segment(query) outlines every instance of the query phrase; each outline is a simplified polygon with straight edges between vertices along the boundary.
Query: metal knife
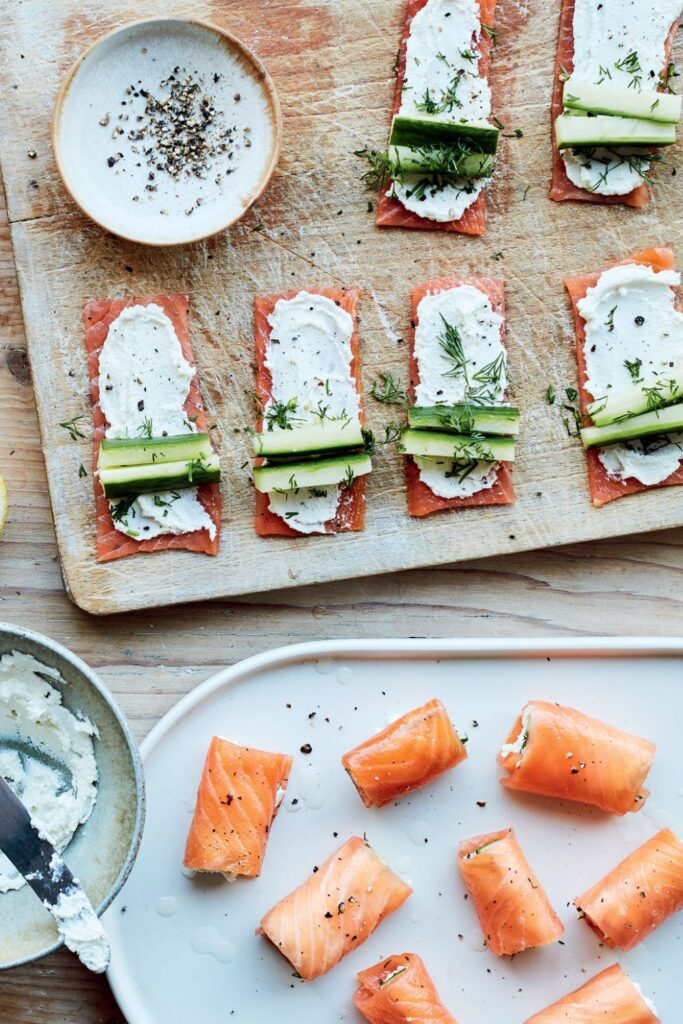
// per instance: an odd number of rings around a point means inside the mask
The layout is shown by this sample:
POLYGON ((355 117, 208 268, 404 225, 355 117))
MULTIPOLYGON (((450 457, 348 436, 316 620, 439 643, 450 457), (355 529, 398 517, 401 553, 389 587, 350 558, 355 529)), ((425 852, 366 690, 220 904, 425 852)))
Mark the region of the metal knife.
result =
POLYGON ((20 872, 54 918, 64 942, 90 970, 100 974, 109 967, 110 951, 105 932, 89 900, 63 860, 50 843, 42 838, 32 822, 27 808, 0 775, 0 849, 20 872))

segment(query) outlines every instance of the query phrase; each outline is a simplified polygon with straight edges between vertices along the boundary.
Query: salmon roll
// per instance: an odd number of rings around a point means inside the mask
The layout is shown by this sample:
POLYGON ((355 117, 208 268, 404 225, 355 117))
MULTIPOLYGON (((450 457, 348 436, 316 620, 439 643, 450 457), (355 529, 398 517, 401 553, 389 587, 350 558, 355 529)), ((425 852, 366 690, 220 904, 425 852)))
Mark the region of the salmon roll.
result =
POLYGON ((628 951, 634 948, 669 918, 683 908, 683 843, 675 833, 665 827, 626 858, 600 881, 575 901, 576 906, 585 920, 608 947, 628 951))
POLYGON ((228 881, 234 881, 237 876, 255 877, 260 874, 270 830, 285 793, 292 764, 291 756, 239 746, 221 737, 213 737, 208 751, 198 790, 196 805, 185 848, 184 867, 197 871, 223 873, 228 881))
POLYGON ((564 927, 553 909, 547 896, 526 859, 511 828, 478 836, 460 843, 457 860, 459 869, 474 904, 487 945, 496 956, 512 955, 527 949, 547 945, 561 938, 564 933, 564 927))
POLYGON ((619 965, 615 964, 597 975, 583 986, 528 1019, 524 1024, 661 1024, 655 1008, 636 983, 632 981, 619 965))
POLYGON ((370 1024, 403 1024, 408 1021, 417 1024, 457 1024, 456 1020, 439 999, 434 985, 421 958, 412 953, 391 956, 372 967, 358 974, 358 988, 353 999, 354 1005, 370 1024))
POLYGON ((399 908, 413 890, 389 869, 363 838, 352 837, 300 886, 272 908, 261 920, 257 933, 269 939, 290 962, 299 976, 307 982, 328 972, 371 935, 384 918, 399 908))
POLYGON ((592 805, 610 814, 621 815, 640 810, 649 794, 643 785, 653 763, 656 747, 652 743, 588 716, 574 709, 543 701, 531 701, 522 710, 498 756, 498 762, 507 773, 507 777, 500 780, 502 785, 510 789, 592 805))
POLYGON ((454 728, 442 703, 436 699, 407 713, 383 730, 343 756, 342 763, 355 785, 366 807, 381 807, 429 783, 467 758, 467 751, 454 728))

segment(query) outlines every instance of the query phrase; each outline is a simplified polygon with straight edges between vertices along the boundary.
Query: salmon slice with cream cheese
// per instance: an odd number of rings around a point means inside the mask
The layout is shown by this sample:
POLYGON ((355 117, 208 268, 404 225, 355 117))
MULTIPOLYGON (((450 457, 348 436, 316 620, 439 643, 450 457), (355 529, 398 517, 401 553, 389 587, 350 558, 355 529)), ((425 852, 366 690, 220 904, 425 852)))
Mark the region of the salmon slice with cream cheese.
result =
MULTIPOLYGON (((254 304, 254 323, 256 378, 256 393, 259 404, 262 409, 272 396, 272 378, 266 363, 268 342, 272 333, 269 319, 279 299, 288 300, 299 294, 303 288, 288 292, 256 297, 254 304)), ((355 477, 350 486, 342 491, 335 517, 326 523, 324 532, 329 534, 360 531, 365 527, 366 489, 365 476, 355 477)), ((361 425, 365 422, 360 366, 360 351, 357 321, 358 289, 318 288, 304 289, 312 294, 325 296, 347 311, 354 320, 354 329, 350 344, 352 352, 351 372, 359 395, 361 425)), ((255 529, 259 536, 303 537, 304 535, 291 527, 286 520, 269 509, 269 494, 256 491, 255 529)), ((256 430, 263 430, 263 422, 260 416, 256 430)))
MULTIPOLYGON (((574 200, 607 205, 619 204, 637 208, 647 207, 651 192, 645 180, 632 191, 624 195, 604 195, 581 188, 573 183, 567 175, 562 155, 555 142, 555 120, 563 111, 563 94, 565 78, 574 70, 574 20, 575 0, 563 0, 560 20, 551 111, 552 129, 552 180, 549 194, 551 199, 558 201, 574 200)), ((670 59, 674 41, 678 27, 677 18, 670 30, 665 47, 665 71, 670 59)))
POLYGON ((352 837, 300 886, 277 904, 262 918, 257 933, 268 938, 290 962, 302 979, 310 981, 330 971, 349 953, 366 941, 385 917, 397 910, 413 891, 378 856, 364 839, 352 837))
MULTIPOLYGON (((419 469, 412 457, 407 457, 405 461, 408 512, 411 516, 422 517, 438 511, 476 507, 512 504, 515 500, 512 472, 512 463, 500 463, 493 485, 469 496, 448 498, 436 494, 421 478, 419 469)), ((502 317, 501 340, 505 342, 505 312, 504 283, 501 279, 483 278, 439 278, 426 282, 412 290, 412 307, 410 362, 410 399, 415 402, 415 389, 420 380, 419 366, 415 352, 415 332, 419 323, 418 307, 425 296, 464 285, 471 285, 487 295, 494 311, 502 317)))
POLYGON ((586 715, 574 709, 535 699, 527 704, 517 719, 497 759, 508 775, 500 780, 502 785, 509 789, 588 804, 615 815, 639 811, 649 795, 643 784, 653 764, 656 747, 650 742, 586 715))
POLYGON ((674 914, 683 909, 683 841, 670 829, 664 828, 643 844, 574 902, 584 919, 608 947, 628 951, 634 948, 674 914))
POLYGON ((460 844, 457 860, 458 866, 473 902, 489 949, 496 955, 513 955, 524 950, 549 944, 560 939, 564 933, 564 928, 522 851, 512 829, 508 828, 469 839, 460 844))
POLYGON ((524 1024, 661 1024, 653 1006, 619 965, 615 964, 600 973, 578 989, 528 1019, 524 1024))
POLYGON ((440 1000, 432 980, 421 958, 412 952, 399 955, 391 956, 370 968, 358 974, 358 987, 353 999, 354 1005, 370 1024, 458 1024, 440 1000))
MULTIPOLYGON (((423 217, 409 210, 396 198, 389 194, 391 182, 382 189, 377 204, 375 223, 380 227, 393 227, 423 230, 439 230, 475 236, 484 234, 487 220, 487 207, 485 191, 482 191, 457 221, 439 222, 423 217)), ((406 73, 406 57, 407 43, 413 18, 427 4, 429 0, 408 0, 403 33, 398 57, 396 84, 392 114, 397 114, 400 108, 406 73)), ((479 52, 478 71, 483 78, 488 77, 493 39, 493 34, 496 0, 477 0, 482 24, 491 29, 490 34, 483 29, 475 43, 479 52)))
POLYGON ((241 746, 219 737, 213 737, 208 751, 199 785, 194 813, 186 844, 183 864, 186 868, 198 871, 223 873, 232 882, 237 876, 256 877, 260 874, 271 827, 283 799, 292 765, 292 757, 241 746))
MULTIPOLYGON (((93 416, 93 477, 96 507, 96 545, 98 561, 109 561, 137 553, 154 552, 169 549, 180 549, 214 555, 218 554, 221 512, 220 488, 218 484, 203 484, 198 489, 198 498, 215 525, 215 535, 212 540, 207 528, 184 534, 166 534, 147 540, 137 540, 116 529, 111 516, 109 501, 105 497, 96 471, 100 442, 104 437, 107 425, 100 403, 99 359, 110 327, 126 307, 158 305, 171 321, 185 359, 194 366, 193 352, 189 338, 188 319, 189 296, 180 294, 169 294, 150 297, 91 301, 85 305, 83 315, 93 416)), ((207 432, 207 420, 196 374, 191 381, 184 407, 188 418, 200 432, 207 432)))
POLYGON ((367 807, 381 807, 429 783, 467 758, 467 751, 454 728, 446 710, 439 700, 434 700, 407 713, 378 733, 343 756, 342 763, 367 807))
MULTIPOLYGON (((646 485, 633 477, 621 480, 609 476, 598 455, 599 448, 591 448, 586 451, 589 485, 593 506, 598 507, 625 496, 657 488, 683 484, 683 463, 665 480, 657 484, 646 485)), ((587 413, 589 405, 600 396, 591 395, 586 386, 587 376, 585 350, 585 325, 578 308, 579 301, 585 297, 589 289, 595 286, 604 270, 565 279, 565 285, 571 300, 575 331, 580 407, 585 426, 591 424, 587 413)), ((613 262, 603 269, 619 265, 640 264, 650 266, 655 272, 675 269, 675 256, 669 246, 638 251, 625 260, 613 262)), ((676 301, 676 308, 680 308, 680 302, 676 301)))

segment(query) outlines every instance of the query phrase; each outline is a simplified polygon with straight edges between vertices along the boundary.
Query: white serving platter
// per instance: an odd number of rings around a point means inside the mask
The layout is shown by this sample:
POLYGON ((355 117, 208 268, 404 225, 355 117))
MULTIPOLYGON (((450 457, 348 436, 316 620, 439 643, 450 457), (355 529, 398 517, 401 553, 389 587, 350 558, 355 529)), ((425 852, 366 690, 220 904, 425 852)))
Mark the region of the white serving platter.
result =
POLYGON ((593 933, 578 920, 570 901, 663 825, 683 832, 683 756, 678 727, 683 706, 683 642, 641 639, 572 641, 365 641, 310 643, 259 655, 217 674, 179 702, 148 736, 142 747, 148 790, 147 823, 140 854, 127 885, 105 917, 113 952, 109 981, 129 1024, 258 1024, 271 1019, 283 1024, 362 1024, 351 1002, 356 973, 392 953, 415 952, 423 957, 443 999, 460 1024, 499 1020, 517 1024, 618 959, 655 1003, 664 1024, 678 1020, 683 919, 671 920, 636 950, 619 956, 601 947, 593 933), (641 813, 615 818, 581 806, 503 791, 494 757, 523 703, 533 697, 568 704, 657 742, 658 753, 648 782, 652 795, 641 813), (307 985, 294 978, 289 963, 254 932, 264 911, 302 881, 351 834, 364 834, 383 858, 415 888, 407 903, 327 976, 307 985), (187 878, 180 865, 205 752, 214 733, 241 743, 294 754, 295 766, 282 810, 273 828, 261 878, 229 884, 207 876, 187 878), (566 928, 564 943, 499 960, 484 947, 475 915, 455 867, 458 840, 511 824, 566 928), (342 754, 407 710, 436 696, 445 703, 459 732, 469 735, 469 760, 432 785, 381 811, 365 809, 339 762, 342 754), (311 755, 299 753, 303 744, 312 744, 311 755))

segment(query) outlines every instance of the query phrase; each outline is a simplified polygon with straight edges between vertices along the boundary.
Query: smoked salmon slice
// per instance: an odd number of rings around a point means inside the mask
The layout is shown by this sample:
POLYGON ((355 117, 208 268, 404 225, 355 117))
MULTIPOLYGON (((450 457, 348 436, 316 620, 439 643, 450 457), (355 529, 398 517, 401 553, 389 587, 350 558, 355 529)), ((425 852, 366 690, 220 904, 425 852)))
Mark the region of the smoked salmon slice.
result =
MULTIPOLYGON (((552 152, 552 178, 549 196, 556 201, 574 200, 609 205, 619 204, 640 209, 649 203, 650 191, 646 181, 626 195, 607 196, 578 187, 567 176, 563 159, 556 145, 555 134, 555 120, 563 111, 563 93, 565 73, 572 73, 574 66, 574 38, 573 27, 575 0, 563 0, 559 29, 557 53, 551 110, 552 152)), ((665 48, 666 58, 664 72, 668 64, 678 26, 677 18, 668 36, 665 48)))
POLYGON ((292 964, 296 972, 307 982, 328 972, 371 935, 384 918, 399 908, 413 890, 386 866, 363 838, 352 837, 323 864, 309 879, 270 910, 262 919, 257 933, 268 938, 292 964))
POLYGON ((659 1018, 636 986, 619 965, 615 964, 597 975, 578 989, 528 1019, 524 1024, 660 1024, 659 1018))
MULTIPOLYGON (((421 479, 419 470, 412 457, 405 459, 408 511, 411 516, 420 517, 442 510, 512 504, 515 500, 511 463, 501 463, 494 483, 491 487, 466 497, 445 498, 436 494, 421 479)), ((415 352, 415 332, 419 322, 418 311, 419 303, 425 296, 465 285, 471 285, 485 293, 491 301, 493 310, 503 317, 501 340, 505 343, 505 312, 504 283, 501 279, 483 278, 439 278, 427 282, 413 289, 411 298, 412 306, 410 358, 410 399, 415 402, 415 389, 420 380, 418 363, 415 352)))
MULTIPOLYGON (((587 413, 588 407, 598 396, 593 396, 586 388, 587 375, 585 353, 585 325, 578 308, 578 303, 597 282, 604 270, 614 266, 633 264, 649 265, 654 271, 675 270, 675 259, 673 251, 668 246, 638 251, 625 260, 614 261, 600 271, 566 279, 565 286, 570 296, 575 330, 580 406, 585 425, 590 423, 587 413)), ((683 484, 683 463, 665 480, 657 484, 647 485, 634 478, 619 480, 610 477, 599 458, 597 447, 586 450, 589 485, 593 506, 599 507, 619 498, 651 489, 683 484)), ((678 300, 675 307, 681 308, 678 300)))
POLYGON ((443 705, 436 699, 409 712, 377 734, 343 756, 342 763, 355 785, 366 807, 381 807, 429 783, 467 758, 467 751, 454 728, 443 705))
MULTIPOLYGON (((485 190, 480 193, 472 205, 467 208, 459 220, 445 223, 431 220, 406 209, 399 200, 388 194, 391 183, 383 187, 377 202, 375 222, 378 227, 393 227, 426 230, 440 230, 474 236, 483 235, 486 227, 487 209, 485 190)), ((405 78, 407 43, 413 18, 427 4, 429 0, 408 0, 403 33, 398 57, 396 82, 392 115, 399 111, 405 78)), ((488 77, 491 51, 493 44, 493 32, 489 33, 482 30, 476 42, 480 55, 478 64, 479 74, 483 77, 488 77)), ((496 0, 477 0, 480 11, 481 23, 493 30, 496 0)))
POLYGON ((370 1024, 453 1024, 458 1023, 439 998, 433 982, 421 958, 413 953, 391 956, 372 967, 358 974, 358 987, 353 999, 354 1005, 370 1024))
POLYGON ((561 938, 564 933, 564 927, 553 909, 547 896, 527 861, 511 828, 467 839, 460 844, 457 860, 460 871, 474 904, 488 947, 496 956, 516 954, 524 950, 549 944, 561 938))
POLYGON ((577 908, 605 945, 625 951, 631 950, 675 913, 683 908, 683 842, 669 829, 665 827, 626 858, 600 881, 575 901, 577 908))
MULTIPOLYGON (((286 300, 296 297, 304 288, 287 292, 256 297, 254 303, 254 322, 256 377, 256 394, 261 409, 272 396, 272 381, 270 371, 266 365, 267 345, 271 332, 271 327, 268 319, 280 299, 286 300)), ((359 476, 342 492, 335 517, 325 524, 325 533, 358 532, 364 528, 366 500, 366 488, 365 477, 359 476)), ((350 314, 354 321, 354 329, 350 344, 352 352, 351 374, 355 382, 359 396, 361 424, 364 424, 364 407, 361 383, 359 338, 357 327, 357 309, 359 290, 354 288, 307 288, 307 292, 329 298, 350 314)), ((303 537, 302 533, 295 530, 280 516, 270 511, 268 494, 256 491, 255 529, 259 536, 303 537)), ((259 416, 257 430, 262 430, 262 420, 259 416)))
POLYGON ((643 785, 653 763, 656 747, 652 743, 588 716, 574 709, 543 701, 529 701, 517 719, 496 760, 508 774, 500 783, 509 789, 588 804, 615 815, 622 815, 640 810, 649 794, 643 785))
MULTIPOLYGON (((213 541, 207 529, 176 535, 163 535, 147 540, 135 540, 116 529, 111 517, 109 501, 105 498, 96 470, 100 442, 105 437, 106 421, 100 405, 99 366, 100 355, 111 325, 125 308, 137 305, 145 306, 153 304, 160 306, 172 322, 184 356, 191 365, 195 365, 188 330, 189 297, 180 293, 141 298, 88 301, 84 308, 83 317, 93 415, 93 474, 96 508, 96 548, 98 561, 108 561, 142 552, 154 552, 169 549, 181 549, 213 555, 218 554, 221 512, 220 488, 218 484, 203 484, 198 489, 199 500, 217 528, 213 541)), ((207 432, 206 415, 196 374, 192 379, 185 404, 188 420, 195 423, 198 431, 207 432)))
POLYGON ((256 877, 260 874, 271 826, 285 793, 292 764, 291 756, 240 746, 220 737, 214 737, 209 747, 198 790, 196 805, 186 844, 183 864, 186 868, 204 872, 221 872, 232 882, 237 876, 256 877))

